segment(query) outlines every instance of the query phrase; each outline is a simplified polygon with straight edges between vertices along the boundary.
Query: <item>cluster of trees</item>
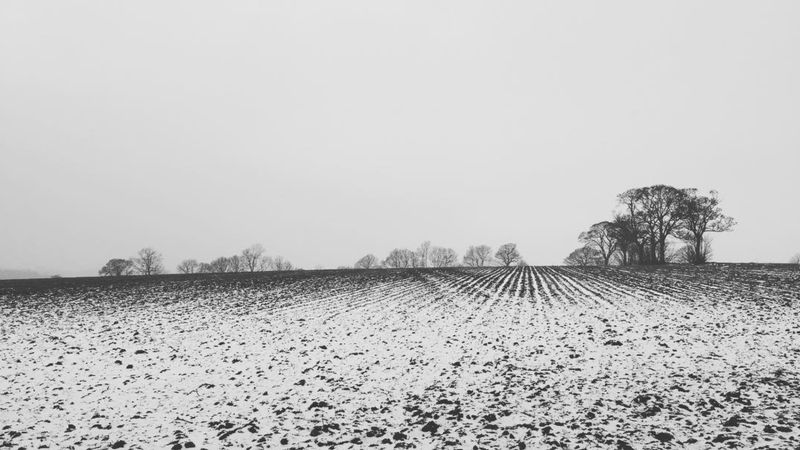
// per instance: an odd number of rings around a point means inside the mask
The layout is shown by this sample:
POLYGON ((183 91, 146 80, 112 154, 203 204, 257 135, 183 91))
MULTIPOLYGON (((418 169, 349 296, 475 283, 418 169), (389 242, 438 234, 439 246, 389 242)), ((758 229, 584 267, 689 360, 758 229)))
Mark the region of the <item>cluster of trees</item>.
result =
MULTIPOLYGON (((239 254, 228 257, 219 257, 209 262, 200 262, 195 259, 184 259, 177 267, 177 272, 185 274, 204 273, 234 273, 238 272, 285 271, 296 269, 290 261, 281 256, 271 257, 267 255, 263 246, 258 243, 245 249, 239 254)), ((402 249, 395 249, 382 261, 372 254, 365 255, 355 263, 355 268, 367 269, 380 268, 401 268, 452 267, 460 265, 458 254, 451 248, 432 246, 430 241, 425 241, 416 250, 402 249)), ((154 275, 166 273, 162 255, 152 248, 144 248, 133 258, 112 258, 98 272, 103 276, 154 275)), ((461 265, 475 267, 498 265, 525 265, 515 243, 508 243, 500 246, 494 254, 492 248, 487 245, 470 246, 461 260, 461 265)), ((343 266, 339 269, 351 268, 343 266)))
MULTIPOLYGON (((274 270, 283 271, 295 269, 293 265, 289 260, 280 256, 274 257, 267 256, 264 247, 258 243, 245 249, 239 254, 228 257, 220 257, 208 262, 199 262, 194 259, 188 259, 181 262, 177 267, 177 271, 184 274, 201 273, 255 272, 274 270)), ((128 259, 116 258, 110 260, 100 269, 99 274, 103 276, 154 275, 165 273, 162 254, 151 248, 144 248, 138 252, 137 257, 128 259)))
POLYGON ((122 276, 138 274, 141 275, 155 275, 164 273, 163 258, 161 254, 155 250, 149 247, 140 250, 136 257, 128 259, 120 258, 114 258, 109 260, 98 272, 100 276, 122 276))
MULTIPOLYGON (((384 268, 413 268, 436 267, 451 267, 459 265, 459 259, 457 253, 451 248, 432 246, 430 241, 425 241, 415 250, 397 248, 391 251, 387 257, 381 262, 374 254, 365 255, 355 263, 355 268, 363 269, 384 268)), ((487 245, 469 246, 462 260, 464 266, 479 267, 499 264, 510 266, 516 264, 525 265, 515 243, 502 244, 492 258, 492 248, 487 245)))
POLYGON ((587 231, 581 233, 578 239, 584 245, 573 251, 563 262, 570 265, 606 265, 613 263, 622 265, 643 264, 662 264, 674 261, 698 264, 709 262, 712 254, 708 233, 730 231, 736 224, 734 219, 722 213, 717 192, 712 190, 707 196, 692 188, 677 188, 665 185, 655 185, 628 190, 618 195, 619 210, 610 221, 604 221, 593 224, 587 231), (676 240, 684 245, 676 251, 670 251, 670 245, 676 240))
POLYGON ((281 256, 271 257, 267 255, 263 246, 259 244, 255 244, 245 249, 239 254, 228 257, 219 257, 209 262, 199 262, 193 259, 184 260, 177 267, 178 272, 187 274, 196 273, 223 273, 256 272, 275 270, 281 271, 286 270, 293 270, 294 267, 291 262, 281 256))

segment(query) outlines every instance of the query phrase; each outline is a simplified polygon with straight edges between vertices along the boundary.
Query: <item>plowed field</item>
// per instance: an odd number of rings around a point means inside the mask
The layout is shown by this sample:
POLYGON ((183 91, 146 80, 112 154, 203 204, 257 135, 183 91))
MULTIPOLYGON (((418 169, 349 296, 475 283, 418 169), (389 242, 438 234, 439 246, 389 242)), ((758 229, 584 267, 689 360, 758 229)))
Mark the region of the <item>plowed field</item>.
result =
POLYGON ((550 267, 296 272, 248 275, 66 280, 0 283, 0 448, 303 448, 316 447, 359 448, 693 448, 800 448, 800 273, 785 266, 714 265, 701 269, 679 266, 651 270, 550 267))

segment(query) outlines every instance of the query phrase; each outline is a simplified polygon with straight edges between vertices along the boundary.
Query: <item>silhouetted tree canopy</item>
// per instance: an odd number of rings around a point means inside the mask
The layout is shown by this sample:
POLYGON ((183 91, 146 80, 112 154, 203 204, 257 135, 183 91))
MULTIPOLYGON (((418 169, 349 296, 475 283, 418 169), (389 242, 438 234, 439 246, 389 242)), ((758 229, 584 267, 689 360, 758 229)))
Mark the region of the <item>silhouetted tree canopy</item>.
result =
POLYGON ((500 246, 495 254, 495 258, 497 258, 502 264, 506 266, 510 266, 516 263, 522 259, 518 251, 515 243, 507 243, 500 246))
POLYGON ((273 261, 274 268, 278 271, 287 271, 295 269, 292 263, 288 260, 281 256, 276 256, 273 261))
POLYGON ((676 235, 693 248, 684 253, 689 257, 686 262, 697 264, 703 264, 709 260, 711 253, 710 248, 706 250, 709 241, 705 237, 705 233, 714 232, 724 232, 732 230, 736 223, 734 219, 723 214, 719 205, 718 192, 711 190, 709 197, 698 194, 696 189, 684 189, 686 195, 680 209, 681 227, 676 230, 676 235))
POLYGON ((219 257, 209 262, 209 268, 211 273, 225 273, 229 271, 230 262, 228 257, 219 257))
POLYGON ((596 250, 600 255, 604 264, 608 264, 616 255, 616 261, 623 265, 634 264, 663 264, 675 258, 697 264, 706 263, 710 258, 711 252, 706 233, 730 231, 735 224, 734 219, 723 214, 719 204, 717 191, 711 191, 709 195, 703 195, 693 188, 677 188, 665 185, 652 186, 630 189, 618 195, 618 202, 623 211, 614 215, 613 220, 599 222, 591 226, 589 230, 580 234, 579 241, 596 250), (693 248, 673 251, 675 238, 693 248))
POLYGON ((263 270, 263 261, 265 250, 263 246, 259 244, 255 244, 243 250, 241 256, 241 264, 244 270, 252 272, 263 270))
POLYGON ((666 254, 666 240, 680 226, 682 218, 682 206, 687 194, 684 190, 665 185, 654 185, 654 186, 631 189, 619 195, 620 202, 633 209, 630 213, 644 229, 649 240, 647 259, 651 262, 665 264, 666 254))
POLYGON ((409 268, 414 266, 414 262, 416 258, 416 254, 412 251, 407 249, 393 249, 384 261, 383 265, 389 268, 409 268))
POLYGON ((470 246, 464 256, 463 261, 466 266, 477 267, 483 267, 490 263, 492 250, 488 245, 480 245, 476 246, 470 246))
POLYGON ((603 258, 599 251, 589 246, 585 246, 574 250, 564 261, 564 264, 569 265, 581 266, 598 265, 603 264, 603 258))
POLYGON ((243 271, 245 267, 242 258, 238 255, 234 255, 228 258, 228 271, 233 273, 237 273, 243 271))
POLYGON ((430 254, 431 245, 431 241, 424 241, 417 249, 415 252, 415 259, 413 263, 413 267, 428 267, 430 254))
POLYGON ((430 262, 433 267, 449 267, 453 266, 457 263, 458 257, 456 253, 453 249, 449 248, 439 247, 432 247, 430 251, 430 262))
POLYGON ((367 254, 358 260, 355 265, 356 268, 366 269, 370 269, 378 267, 378 260, 376 256, 372 254, 367 254))
POLYGON ((133 262, 136 272, 141 275, 150 276, 164 273, 163 258, 161 254, 152 248, 144 248, 138 252, 138 257, 133 260, 133 262))
POLYGON ((110 260, 97 272, 102 276, 121 276, 133 274, 134 266, 133 261, 126 259, 115 258, 110 260))
POLYGON ((191 274, 196 272, 199 266, 199 264, 196 260, 192 259, 188 259, 181 262, 177 267, 178 272, 186 274, 191 274))
POLYGON ((604 221, 592 225, 589 230, 584 232, 579 235, 579 241, 593 248, 599 252, 603 260, 604 265, 608 265, 609 261, 613 254, 617 251, 619 242, 618 237, 618 233, 612 222, 604 221))

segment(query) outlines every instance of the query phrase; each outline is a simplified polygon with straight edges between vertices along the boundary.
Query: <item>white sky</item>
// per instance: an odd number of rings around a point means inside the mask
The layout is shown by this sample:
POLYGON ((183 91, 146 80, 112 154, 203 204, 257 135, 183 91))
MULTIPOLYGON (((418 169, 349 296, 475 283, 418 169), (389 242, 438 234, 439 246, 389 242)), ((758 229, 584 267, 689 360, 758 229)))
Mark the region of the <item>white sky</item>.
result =
POLYGON ((468 244, 517 242, 529 264, 558 264, 577 245, 576 236, 591 224, 610 217, 618 193, 630 187, 660 183, 720 191, 724 209, 740 222, 735 232, 715 237, 715 260, 783 262, 800 250, 798 195, 800 180, 800 1, 541 2, 399 1, 106 2, 5 0, 0 5, 0 268, 32 268, 67 275, 94 274, 110 257, 129 257, 147 245, 162 251, 170 271, 182 259, 231 255, 256 242, 306 268, 351 264, 368 251, 382 258, 394 247, 415 247, 423 239, 464 252, 468 244))

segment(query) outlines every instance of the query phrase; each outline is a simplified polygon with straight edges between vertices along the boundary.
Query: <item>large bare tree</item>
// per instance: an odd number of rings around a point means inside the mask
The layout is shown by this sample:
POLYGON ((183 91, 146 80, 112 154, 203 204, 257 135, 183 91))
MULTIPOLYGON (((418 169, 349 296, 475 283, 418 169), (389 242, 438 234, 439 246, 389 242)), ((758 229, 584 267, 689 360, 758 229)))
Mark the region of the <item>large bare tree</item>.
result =
POLYGON ((128 259, 115 258, 110 260, 97 272, 102 276, 120 276, 131 275, 133 272, 133 262, 128 259))
POLYGON ((367 254, 358 260, 355 265, 356 268, 365 269, 370 269, 378 267, 378 260, 376 256, 372 254, 367 254))
POLYGON ((163 260, 162 254, 153 249, 148 247, 140 250, 137 257, 133 261, 136 272, 142 275, 150 276, 164 273, 163 260))
POLYGON ((430 262, 433 267, 449 267, 453 266, 457 263, 458 257, 455 251, 451 248, 437 247, 436 246, 431 248, 430 253, 430 262))
POLYGON ((260 244, 255 244, 243 250, 241 256, 241 262, 245 271, 254 272, 260 270, 262 259, 265 253, 264 247, 260 244))
POLYGON ((194 259, 188 259, 181 262, 177 267, 178 272, 186 274, 191 274, 196 272, 199 266, 199 262, 194 259))
POLYGON ((678 237, 691 246, 692 250, 684 253, 690 258, 687 262, 694 264, 702 264, 708 261, 711 254, 710 249, 704 249, 708 242, 704 233, 730 231, 736 224, 734 219, 723 214, 719 204, 718 193, 712 190, 708 196, 698 194, 697 189, 685 189, 685 196, 681 205, 680 213, 682 221, 682 228, 677 231, 678 237))
POLYGON ((500 246, 495 254, 495 258, 497 258, 502 264, 506 266, 510 266, 520 261, 521 257, 518 251, 515 243, 507 243, 500 246))
POLYGON ((647 231, 649 242, 648 250, 649 254, 647 258, 651 263, 666 263, 667 241, 668 237, 675 234, 682 225, 682 206, 687 195, 685 190, 665 185, 655 185, 653 186, 632 189, 619 195, 620 202, 629 207, 632 217, 642 224, 647 231))
POLYGON ((477 246, 470 246, 464 256, 463 261, 466 266, 479 267, 485 266, 490 262, 492 250, 488 245, 479 245, 477 246))
POLYGON ((603 259, 603 263, 607 266, 611 258, 618 248, 618 235, 614 226, 611 222, 603 221, 592 225, 587 232, 582 232, 579 236, 579 241, 598 250, 603 259))

